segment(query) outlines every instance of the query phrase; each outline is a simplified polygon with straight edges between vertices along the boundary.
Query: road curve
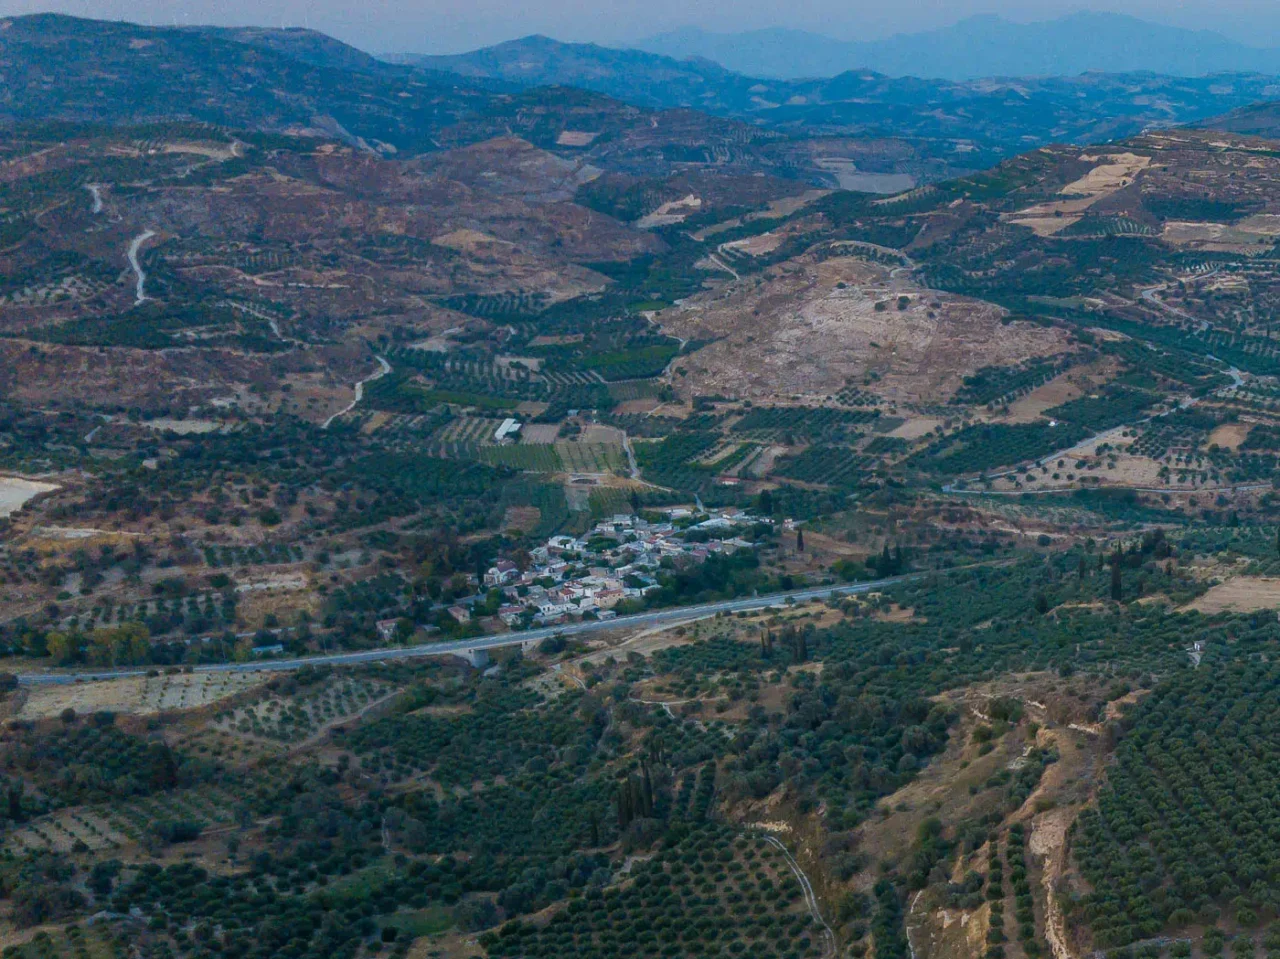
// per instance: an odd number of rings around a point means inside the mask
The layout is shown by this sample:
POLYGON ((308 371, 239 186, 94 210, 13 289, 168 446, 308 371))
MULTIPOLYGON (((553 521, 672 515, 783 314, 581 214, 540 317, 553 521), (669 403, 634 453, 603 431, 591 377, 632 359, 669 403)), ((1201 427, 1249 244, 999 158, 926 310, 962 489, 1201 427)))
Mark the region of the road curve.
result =
POLYGON ((156 235, 155 231, 147 228, 144 232, 133 238, 127 250, 127 259, 136 277, 136 293, 135 306, 140 305, 149 299, 145 294, 145 288, 146 274, 139 263, 139 252, 142 244, 156 235))
MULTIPOLYGON (((452 641, 278 660, 200 665, 192 667, 194 673, 239 673, 284 671, 319 665, 356 665, 373 662, 402 660, 433 656, 462 654, 536 642, 554 636, 573 636, 614 629, 703 618, 722 612, 738 612, 762 609, 786 603, 871 592, 945 571, 928 571, 855 584, 817 587, 767 595, 641 613, 604 621, 591 620, 573 624, 452 641)), ((71 684, 77 682, 113 679, 145 675, 149 666, 124 670, 85 670, 50 672, 30 672, 17 674, 19 683, 26 686, 71 684)))
POLYGON ((392 368, 386 359, 379 355, 375 357, 379 365, 379 369, 372 375, 356 383, 354 389, 355 394, 353 400, 345 407, 332 415, 322 424, 321 429, 327 430, 334 421, 352 411, 362 400, 365 385, 377 380, 391 372, 392 368))

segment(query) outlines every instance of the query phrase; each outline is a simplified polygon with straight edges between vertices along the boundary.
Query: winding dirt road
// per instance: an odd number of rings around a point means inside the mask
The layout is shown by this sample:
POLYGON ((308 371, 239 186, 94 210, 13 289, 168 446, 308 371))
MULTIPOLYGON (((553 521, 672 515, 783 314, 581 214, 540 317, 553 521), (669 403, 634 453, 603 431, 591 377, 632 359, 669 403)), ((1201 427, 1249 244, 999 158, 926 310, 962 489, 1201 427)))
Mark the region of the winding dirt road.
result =
POLYGON ((127 252, 127 259, 136 276, 136 293, 135 306, 143 304, 148 298, 145 294, 145 287, 146 275, 139 262, 139 252, 142 245, 148 240, 156 235, 155 231, 148 229, 132 239, 127 252))
POLYGON ((828 957, 836 957, 837 945, 834 933, 822 915, 818 901, 808 878, 785 845, 774 836, 766 835, 764 840, 782 852, 787 863, 801 886, 806 905, 813 920, 823 927, 823 936, 827 946, 825 954, 828 957))
POLYGON ((380 366, 379 370, 365 379, 355 383, 355 395, 352 401, 344 408, 330 416, 322 425, 321 429, 328 429, 335 420, 354 410, 363 398, 364 388, 366 384, 373 382, 388 374, 392 371, 391 365, 381 356, 375 356, 380 366))

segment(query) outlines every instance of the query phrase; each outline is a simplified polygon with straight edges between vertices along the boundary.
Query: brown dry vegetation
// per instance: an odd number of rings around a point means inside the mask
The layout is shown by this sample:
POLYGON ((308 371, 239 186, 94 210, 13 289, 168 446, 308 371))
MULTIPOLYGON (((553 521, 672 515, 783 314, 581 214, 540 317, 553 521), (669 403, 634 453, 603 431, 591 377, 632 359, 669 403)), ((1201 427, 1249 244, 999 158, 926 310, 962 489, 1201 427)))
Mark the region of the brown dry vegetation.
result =
POLYGON ((804 255, 768 271, 762 284, 752 280, 732 283, 724 292, 702 294, 660 315, 664 330, 681 337, 715 341, 675 366, 688 372, 671 380, 682 394, 704 393, 761 400, 792 396, 825 399, 853 381, 893 402, 940 402, 950 397, 964 378, 984 366, 1008 364, 1061 352, 1068 344, 1064 332, 1019 323, 1001 324, 1001 310, 982 302, 924 290, 903 277, 891 277, 888 268, 853 258, 818 260, 804 255), (909 299, 906 310, 897 309, 899 296, 909 299))

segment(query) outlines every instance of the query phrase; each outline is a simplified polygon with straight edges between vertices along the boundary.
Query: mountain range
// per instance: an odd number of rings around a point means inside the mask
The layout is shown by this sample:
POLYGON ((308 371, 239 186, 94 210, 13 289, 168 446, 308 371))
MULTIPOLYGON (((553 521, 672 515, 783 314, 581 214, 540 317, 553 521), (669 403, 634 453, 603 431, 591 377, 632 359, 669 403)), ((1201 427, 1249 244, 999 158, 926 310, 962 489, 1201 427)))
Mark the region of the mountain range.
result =
POLYGON ((751 75, 791 79, 831 76, 859 68, 891 75, 960 80, 994 76, 1069 76, 1092 71, 1115 73, 1150 72, 1175 76, 1202 76, 1225 72, 1280 73, 1280 49, 1248 46, 1211 31, 1177 28, 1112 13, 1082 12, 1047 21, 1019 24, 995 15, 974 16, 945 27, 869 41, 843 41, 801 30, 774 28, 738 33, 717 33, 691 28, 662 33, 634 44, 637 48, 681 59, 695 57, 711 60, 731 70, 751 75))
POLYGON ((1253 73, 1218 74, 1206 77, 1181 77, 1141 73, 956 80, 893 77, 867 69, 850 70, 829 78, 792 80, 745 75, 702 57, 685 58, 585 44, 568 43, 533 35, 462 55, 405 57, 404 62, 471 83, 499 83, 517 87, 573 86, 653 109, 687 108, 745 120, 799 136, 829 135, 890 136, 959 141, 1003 155, 1053 141, 1099 142, 1162 126, 1196 122, 1262 101, 1280 89, 1275 76, 1253 73))
MULTIPOLYGON (((745 164, 832 183, 831 166, 855 158, 862 173, 909 174, 919 182, 984 168, 1018 152, 1053 142, 1101 143, 1160 127, 1200 122, 1263 102, 1278 90, 1275 76, 1242 73, 1197 77, 1093 73, 1067 77, 927 81, 855 69, 827 79, 787 80, 743 75, 711 61, 530 37, 458 56, 381 60, 322 34, 300 29, 151 27, 48 15, 0 19, 0 125, 46 121, 134 124, 177 119, 248 130, 323 136, 382 153, 423 153, 512 134, 545 147, 647 175, 675 163, 745 164)), ((1234 122, 1270 129, 1254 112, 1234 122)))

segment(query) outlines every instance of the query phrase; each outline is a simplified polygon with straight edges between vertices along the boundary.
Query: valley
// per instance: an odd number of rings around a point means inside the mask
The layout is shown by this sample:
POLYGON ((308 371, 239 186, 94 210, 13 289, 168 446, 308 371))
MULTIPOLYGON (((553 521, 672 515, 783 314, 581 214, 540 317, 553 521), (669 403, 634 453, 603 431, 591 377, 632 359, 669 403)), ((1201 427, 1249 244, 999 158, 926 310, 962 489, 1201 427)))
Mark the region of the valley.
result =
POLYGON ((0 66, 27 85, 0 100, 0 949, 5 957, 127 959, 617 956, 902 959, 1202 959, 1271 957, 1280 900, 1271 855, 1280 519, 1275 480, 1280 444, 1280 146, 1256 77, 1224 94, 1192 81, 1158 124, 1140 109, 1169 78, 1045 80, 1027 87, 1027 120, 999 84, 920 82, 911 98, 886 77, 835 78, 802 104, 788 80, 751 94, 775 106, 685 102, 678 84, 712 76, 727 99, 741 79, 703 62, 608 59, 630 86, 590 91, 564 86, 604 53, 520 44, 549 58, 518 82, 506 47, 450 63, 386 63, 309 31, 148 27, 44 16, 0 20, 0 66))

